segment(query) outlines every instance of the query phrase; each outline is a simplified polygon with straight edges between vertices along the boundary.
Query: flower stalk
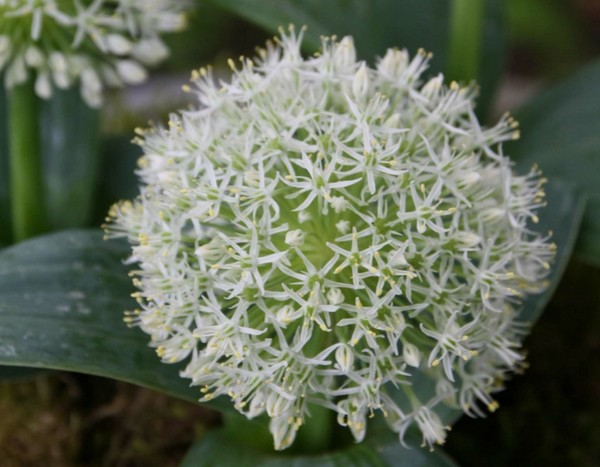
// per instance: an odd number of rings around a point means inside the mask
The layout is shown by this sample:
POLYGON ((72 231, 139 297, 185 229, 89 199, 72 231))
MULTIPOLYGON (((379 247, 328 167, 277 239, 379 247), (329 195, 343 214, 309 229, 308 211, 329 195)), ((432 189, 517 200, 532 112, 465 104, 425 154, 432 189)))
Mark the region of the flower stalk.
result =
POLYGON ((479 0, 453 0, 451 8, 448 67, 447 73, 448 78, 458 81, 470 81, 477 78, 480 66, 481 56, 481 48, 483 40, 483 26, 485 7, 485 1, 479 0))
POLYGON ((43 186, 40 147, 40 136, 38 116, 38 99, 35 94, 33 82, 29 82, 16 86, 8 93, 9 145, 10 185, 13 241, 17 242, 41 233, 45 230, 45 213, 43 199, 43 186))

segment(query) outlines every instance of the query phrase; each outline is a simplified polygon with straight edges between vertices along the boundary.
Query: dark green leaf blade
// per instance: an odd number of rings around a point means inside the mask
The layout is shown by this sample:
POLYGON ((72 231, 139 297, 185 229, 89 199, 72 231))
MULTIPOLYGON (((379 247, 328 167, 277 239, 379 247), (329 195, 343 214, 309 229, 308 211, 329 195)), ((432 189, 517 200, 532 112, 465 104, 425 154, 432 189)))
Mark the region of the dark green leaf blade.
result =
MULTIPOLYGON (((432 74, 445 69, 448 54, 449 16, 449 3, 435 0, 329 0, 325 2, 321 0, 211 0, 214 5, 222 7, 272 32, 291 23, 298 27, 306 25, 305 44, 311 52, 320 48, 321 36, 335 35, 339 37, 350 34, 354 37, 358 53, 361 58, 373 61, 376 56, 382 56, 389 47, 407 48, 413 54, 420 48, 433 52, 435 57, 432 63, 432 74)), ((496 0, 486 0, 482 60, 479 76, 473 76, 481 84, 481 96, 479 110, 484 114, 499 82, 506 52, 503 2, 496 0)))
POLYGON ((97 110, 89 108, 81 98, 79 90, 75 88, 66 91, 56 90, 51 99, 42 101, 40 108, 40 124, 41 132, 47 217, 50 230, 84 227, 90 220, 93 199, 97 189, 97 180, 99 168, 99 115, 97 110))
POLYGON ((410 445, 410 448, 406 448, 401 445, 398 440, 395 440, 379 446, 376 450, 384 462, 386 466, 393 467, 459 467, 441 447, 435 447, 432 452, 427 448, 422 447, 417 444, 410 445))
POLYGON ((396 437, 386 441, 375 444, 367 442, 350 446, 345 449, 317 455, 293 455, 275 452, 264 453, 240 443, 235 442, 222 430, 210 433, 193 445, 183 461, 179 467, 211 467, 224 466, 251 467, 260 465, 262 467, 413 467, 456 467, 455 463, 438 448, 434 452, 414 446, 410 448, 403 447, 396 437))
POLYGON ((7 106, 6 92, 3 86, 0 86, 0 247, 10 243, 11 235, 10 207, 9 174, 8 139, 7 106))
POLYGON ((141 148, 133 143, 131 135, 111 135, 102 139, 101 150, 101 159, 100 178, 98 186, 98 195, 95 200, 94 211, 94 217, 98 223, 103 222, 111 205, 123 199, 134 199, 139 193, 139 180, 136 172, 138 160, 142 154, 141 148))
POLYGON ((420 47, 436 52, 444 49, 437 45, 446 40, 448 28, 446 22, 448 7, 444 2, 413 0, 398 1, 390 0, 375 0, 367 2, 360 0, 331 0, 325 3, 319 0, 212 0, 215 4, 223 7, 273 32, 279 27, 286 27, 291 23, 297 27, 308 26, 305 37, 306 45, 313 50, 317 50, 321 43, 321 36, 336 35, 340 37, 349 33, 354 36, 358 53, 363 58, 371 60, 376 56, 384 53, 387 47, 406 47, 414 53, 420 47), (428 29, 428 34, 423 33, 422 29, 428 29))
POLYGON ((573 184, 558 180, 553 180, 545 187, 547 206, 539 212, 540 223, 534 226, 535 230, 543 234, 547 232, 552 232, 551 240, 557 245, 557 251, 550 274, 547 279, 547 286, 543 293, 528 295, 524 302, 519 316, 519 320, 534 323, 541 315, 555 291, 562 277, 573 252, 584 214, 586 202, 585 197, 573 184))
POLYGON ((507 146, 507 151, 521 164, 538 164, 549 178, 558 177, 577 184, 587 196, 588 202, 581 233, 576 249, 577 254, 587 261, 600 265, 600 184, 597 179, 600 172, 600 94, 597 89, 600 78, 600 61, 596 61, 562 83, 540 94, 517 112, 516 116, 521 125, 521 139, 507 146))
MULTIPOLYGON (((158 390, 183 399, 194 401, 199 398, 199 390, 189 387, 188 381, 179 377, 177 365, 164 365, 148 346, 148 337, 138 330, 127 328, 122 319, 124 310, 133 308, 135 304, 131 298, 132 287, 122 260, 127 257, 129 248, 124 241, 103 241, 100 232, 79 230, 48 235, 24 242, 0 252, 0 365, 9 365, 57 369, 92 374, 121 380, 158 390)), ((211 406, 228 409, 230 405, 216 400, 211 406)))

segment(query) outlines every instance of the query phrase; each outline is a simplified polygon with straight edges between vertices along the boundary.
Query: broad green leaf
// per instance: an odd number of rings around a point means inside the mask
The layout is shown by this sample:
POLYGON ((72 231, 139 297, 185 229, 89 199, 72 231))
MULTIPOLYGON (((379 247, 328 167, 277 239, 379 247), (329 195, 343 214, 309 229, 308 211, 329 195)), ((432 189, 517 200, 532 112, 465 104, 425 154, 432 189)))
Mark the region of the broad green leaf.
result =
POLYGON ((186 14, 187 27, 176 34, 168 34, 163 37, 171 53, 162 66, 161 70, 175 70, 188 72, 191 64, 198 64, 212 61, 226 50, 239 50, 240 45, 244 46, 257 44, 264 39, 264 34, 260 29, 251 27, 241 18, 205 0, 196 1, 193 9, 186 14))
MULTIPOLYGON (((179 377, 177 365, 163 364, 148 346, 148 337, 139 330, 127 328, 122 319, 124 310, 133 308, 135 304, 130 297, 132 287, 122 260, 127 257, 129 249, 125 242, 102 240, 101 232, 80 230, 57 233, 26 241, 0 252, 0 365, 8 365, 66 370, 114 378, 154 389, 186 400, 195 401, 201 396, 197 388, 190 388, 187 381, 179 377)), ((211 407, 228 409, 230 405, 216 400, 211 407)))
POLYGON ((273 452, 265 453, 229 438, 225 430, 209 433, 192 447, 179 467, 216 467, 223 466, 252 467, 256 466, 267 467, 397 467, 451 467, 457 465, 438 448, 433 452, 414 446, 409 449, 402 446, 396 437, 379 443, 367 443, 355 444, 344 449, 318 455, 293 455, 273 452))
POLYGON ((44 167, 44 179, 48 225, 51 230, 56 230, 86 226, 90 220, 92 203, 97 187, 99 140, 99 124, 98 111, 90 108, 83 102, 78 89, 74 88, 66 91, 55 91, 51 99, 42 101, 40 113, 40 124, 42 135, 42 155, 44 167))
POLYGON ((137 161, 142 154, 141 148, 131 142, 132 135, 119 135, 103 138, 101 146, 101 158, 99 187, 94 209, 95 218, 102 222, 110 206, 119 200, 135 198, 139 193, 139 179, 135 172, 137 165, 137 161))
MULTIPOLYGON (((7 109, 6 93, 3 85, 0 85, 0 247, 9 244, 11 235, 10 210, 9 180, 8 151, 7 109)), ((2 77, 0 75, 0 83, 2 77)))
MULTIPOLYGON (((223 7, 272 32, 291 23, 299 27, 306 24, 305 44, 311 52, 320 48, 321 36, 336 35, 340 37, 349 34, 353 36, 360 57, 371 61, 377 56, 383 55, 388 47, 406 48, 413 54, 420 48, 433 52, 435 56, 432 62, 432 72, 442 71, 446 67, 449 27, 448 22, 450 2, 433 0, 225 0, 210 0, 213 4, 223 7)), ((481 71, 477 79, 481 86, 480 108, 487 107, 497 85, 504 62, 505 52, 505 41, 502 0, 486 0, 486 12, 481 71)))
POLYGON ((529 295, 524 301, 522 310, 519 316, 521 320, 533 323, 540 317, 555 291, 564 273, 573 252, 584 214, 586 202, 585 197, 573 184, 554 179, 545 187, 547 206, 539 212, 540 223, 533 227, 537 231, 543 233, 552 232, 551 240, 557 245, 557 251, 550 274, 547 279, 547 285, 543 293, 529 295))
MULTIPOLYGON (((503 0, 481 0, 486 2, 485 8, 483 28, 483 41, 478 75, 472 78, 476 79, 479 87, 479 95, 477 99, 477 106, 476 111, 480 118, 484 121, 488 118, 489 110, 492 104, 504 70, 507 60, 507 39, 505 13, 505 4, 503 0)), ((446 47, 448 43, 444 42, 441 47, 446 47)))
POLYGON ((522 165, 537 163, 549 178, 558 177, 576 184, 585 192, 588 201, 580 237, 575 251, 586 260, 600 265, 600 184, 597 179, 600 172, 600 94, 597 87, 600 82, 600 61, 596 61, 565 81, 540 94, 518 111, 516 116, 521 125, 521 139, 507 146, 507 152, 522 165))
POLYGON ((394 439, 389 441, 385 444, 381 443, 375 446, 376 451, 384 462, 384 466, 397 467, 458 467, 458 464, 446 454, 441 447, 436 447, 431 451, 423 447, 418 442, 409 443, 409 448, 405 448, 400 444, 398 439, 395 436, 394 439))
MULTIPOLYGON (((8 245, 11 241, 10 201, 9 178, 8 143, 7 120, 7 111, 6 92, 3 86, 0 85, 0 249, 8 245)), ((0 381, 12 381, 26 379, 39 373, 39 369, 29 368, 8 367, 0 366, 0 381)))

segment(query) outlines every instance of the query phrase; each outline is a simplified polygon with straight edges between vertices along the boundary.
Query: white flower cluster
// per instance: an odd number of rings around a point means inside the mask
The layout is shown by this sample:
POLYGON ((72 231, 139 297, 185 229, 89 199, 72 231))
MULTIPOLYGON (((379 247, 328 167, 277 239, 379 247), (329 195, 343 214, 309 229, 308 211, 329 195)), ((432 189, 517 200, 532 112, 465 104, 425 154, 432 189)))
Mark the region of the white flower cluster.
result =
POLYGON ((180 30, 186 23, 182 12, 186 2, 168 0, 0 0, 0 72, 4 71, 5 84, 7 88, 26 82, 32 74, 35 79, 35 90, 38 96, 47 99, 52 95, 53 88, 67 89, 79 80, 82 97, 90 107, 97 107, 101 104, 103 87, 117 87, 125 84, 137 84, 145 80, 147 73, 145 67, 157 64, 168 56, 168 49, 160 38, 159 33, 180 30))
POLYGON ((406 51, 390 49, 374 68, 356 59, 352 38, 324 39, 321 53, 305 60, 300 53, 301 36, 290 30, 260 52, 258 59, 230 63, 234 73, 231 82, 216 85, 206 69, 192 72, 192 86, 183 87, 198 96, 199 108, 171 116, 168 127, 138 131, 145 154, 140 160, 141 194, 135 201, 116 204, 109 215, 108 236, 126 236, 133 245, 134 279, 140 309, 128 313, 124 320, 148 333, 163 362, 189 361, 182 375, 201 387, 202 401, 226 394, 247 417, 268 413, 277 450, 289 446, 315 403, 331 409, 359 442, 364 438, 368 417, 379 410, 401 438, 410 424, 420 427, 425 445, 444 442, 446 429, 436 411, 437 404, 449 403, 471 414, 482 414, 480 404, 493 411, 498 404, 491 398, 508 372, 523 362, 519 349, 524 327, 517 319, 521 295, 541 288, 556 247, 527 228, 545 201, 538 172, 516 176, 499 143, 517 137, 514 121, 506 116, 492 129, 483 129, 474 114, 473 90, 454 83, 446 88, 441 75, 424 82, 422 75, 430 58, 421 50, 411 60, 406 51), (434 382, 430 394, 412 387, 416 377, 424 374, 434 382))

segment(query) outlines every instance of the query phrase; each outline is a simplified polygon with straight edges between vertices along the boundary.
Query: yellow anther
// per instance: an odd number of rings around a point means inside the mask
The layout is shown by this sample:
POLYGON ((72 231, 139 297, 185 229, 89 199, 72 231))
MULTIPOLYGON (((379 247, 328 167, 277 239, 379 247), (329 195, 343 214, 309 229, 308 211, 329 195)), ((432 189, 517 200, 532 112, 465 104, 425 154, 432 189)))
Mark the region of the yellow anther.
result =
POLYGON ((499 408, 499 403, 495 400, 488 404, 488 409, 490 412, 494 412, 495 411, 499 408))
POLYGON ((148 235, 144 234, 139 234, 140 245, 147 246, 149 242, 149 238, 148 235))

